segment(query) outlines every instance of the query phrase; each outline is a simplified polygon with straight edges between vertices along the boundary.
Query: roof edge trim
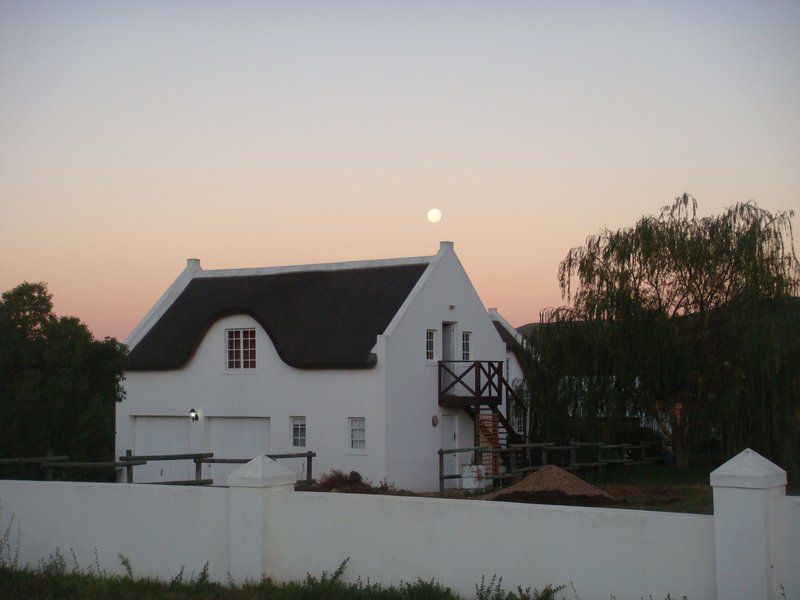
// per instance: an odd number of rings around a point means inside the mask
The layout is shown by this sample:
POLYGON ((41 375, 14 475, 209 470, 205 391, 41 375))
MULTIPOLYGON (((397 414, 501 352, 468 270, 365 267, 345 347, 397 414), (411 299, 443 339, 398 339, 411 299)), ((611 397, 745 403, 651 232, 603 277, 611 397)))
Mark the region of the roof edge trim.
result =
POLYGON ((414 257, 355 261, 282 266, 255 268, 204 270, 196 275, 200 278, 272 275, 286 273, 319 271, 331 271, 376 268, 430 263, 436 256, 420 256, 414 257))
POLYGON ((527 342, 521 334, 502 316, 496 308, 489 308, 488 312, 491 319, 500 323, 514 338, 523 348, 527 348, 527 342))
POLYGON ((453 246, 451 242, 449 245, 441 244, 440 249, 437 254, 430 258, 428 266, 417 281, 384 331, 382 335, 390 335, 407 311, 409 307, 430 277, 432 271, 445 254, 450 253, 454 254, 453 246))
POLYGON ((198 263, 187 262, 187 266, 178 276, 140 321, 124 341, 130 350, 134 348, 145 336, 150 330, 161 318, 166 311, 182 293, 197 274, 203 272, 198 263))

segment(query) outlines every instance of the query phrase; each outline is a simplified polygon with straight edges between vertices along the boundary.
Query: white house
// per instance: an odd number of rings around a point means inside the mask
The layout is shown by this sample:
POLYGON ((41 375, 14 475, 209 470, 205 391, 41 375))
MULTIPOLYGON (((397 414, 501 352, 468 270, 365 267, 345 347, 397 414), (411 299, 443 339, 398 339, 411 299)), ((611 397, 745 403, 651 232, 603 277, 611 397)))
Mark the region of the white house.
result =
MULTIPOLYGON (((434 490, 438 484, 438 449, 521 439, 506 421, 506 376, 517 376, 504 372, 510 351, 492 319, 502 319, 496 312, 489 316, 454 251, 452 242, 443 242, 434 256, 269 268, 203 271, 197 259, 188 259, 187 266, 130 335, 125 400, 116 407, 116 454, 131 450, 135 455, 213 452, 216 458, 251 458, 257 455, 313 450, 315 476, 332 468, 357 471, 374 482, 386 481, 411 490, 434 490), (193 408, 199 418, 188 417, 193 408)), ((194 477, 190 461, 152 462, 134 469, 136 481, 169 481, 194 477)), ((231 465, 203 465, 204 476, 225 485, 231 465)), ((455 472, 469 455, 447 456, 446 471, 455 472)), ((302 476, 303 460, 289 465, 302 476)))

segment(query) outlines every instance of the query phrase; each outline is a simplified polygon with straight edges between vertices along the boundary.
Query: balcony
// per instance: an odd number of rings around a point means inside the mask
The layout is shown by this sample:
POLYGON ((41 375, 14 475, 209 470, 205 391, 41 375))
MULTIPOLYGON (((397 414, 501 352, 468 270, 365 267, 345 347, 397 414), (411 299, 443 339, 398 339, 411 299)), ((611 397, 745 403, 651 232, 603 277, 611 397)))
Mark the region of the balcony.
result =
POLYGON ((503 361, 468 361, 444 360, 438 362, 438 404, 442 407, 452 408, 473 407, 480 405, 498 406, 502 401, 505 382, 503 375, 503 361))

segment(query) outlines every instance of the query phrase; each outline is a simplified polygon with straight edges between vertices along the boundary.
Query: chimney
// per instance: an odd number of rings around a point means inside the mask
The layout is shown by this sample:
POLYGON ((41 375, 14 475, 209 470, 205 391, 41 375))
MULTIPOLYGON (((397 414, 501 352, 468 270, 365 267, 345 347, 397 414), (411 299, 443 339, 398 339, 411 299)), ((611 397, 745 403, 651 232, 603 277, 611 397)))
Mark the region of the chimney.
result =
POLYGON ((202 270, 201 266, 200 259, 194 258, 188 258, 186 268, 189 270, 202 270))
POLYGON ((443 251, 447 249, 453 250, 454 248, 454 243, 451 241, 440 241, 440 251, 443 251))

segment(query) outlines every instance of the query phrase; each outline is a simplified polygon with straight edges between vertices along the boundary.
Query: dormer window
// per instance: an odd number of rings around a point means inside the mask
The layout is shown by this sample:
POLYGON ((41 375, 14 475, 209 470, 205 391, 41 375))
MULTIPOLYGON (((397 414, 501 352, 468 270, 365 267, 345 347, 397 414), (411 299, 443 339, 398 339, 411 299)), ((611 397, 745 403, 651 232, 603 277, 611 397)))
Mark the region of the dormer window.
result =
POLYGON ((227 370, 252 369, 256 369, 256 345, 255 328, 248 329, 230 329, 226 330, 227 352, 227 370))

